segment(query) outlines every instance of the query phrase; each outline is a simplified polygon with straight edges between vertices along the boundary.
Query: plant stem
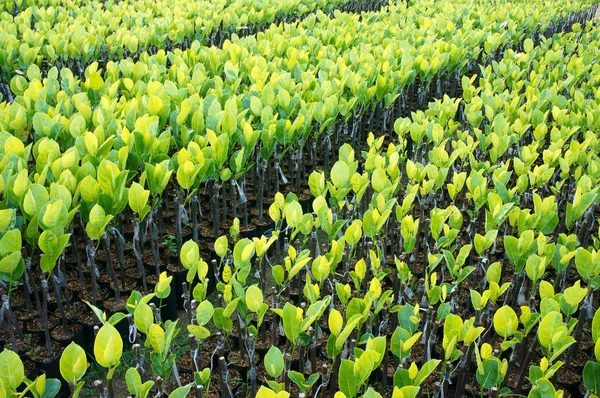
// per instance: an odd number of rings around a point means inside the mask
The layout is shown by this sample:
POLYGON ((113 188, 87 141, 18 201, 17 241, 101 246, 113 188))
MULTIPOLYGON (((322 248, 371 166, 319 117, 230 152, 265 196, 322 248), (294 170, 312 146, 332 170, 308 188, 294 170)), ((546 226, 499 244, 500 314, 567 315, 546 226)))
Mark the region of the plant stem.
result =
POLYGON ((41 277, 41 286, 43 306, 42 316, 41 321, 44 327, 44 331, 48 356, 51 358, 53 357, 52 341, 51 341, 48 322, 48 291, 47 282, 45 278, 46 274, 42 272, 41 277))
POLYGON ((71 226, 71 238, 70 236, 71 244, 71 251, 77 265, 79 280, 79 284, 82 289, 85 285, 85 281, 83 269, 79 251, 75 237, 76 236, 72 233, 73 229, 71 226))
POLYGON ((235 182, 232 178, 230 181, 231 189, 232 203, 232 207, 233 217, 234 219, 238 217, 237 214, 237 195, 235 187, 235 182))
POLYGON ((248 350, 249 360, 250 372, 249 376, 251 387, 250 394, 250 398, 254 398, 256 396, 257 388, 257 382, 256 367, 254 366, 254 362, 255 342, 254 335, 248 335, 248 350))
POLYGON ((520 370, 516 386, 514 390, 515 395, 520 393, 524 379, 529 368, 529 364, 531 355, 535 350, 536 344, 536 339, 530 344, 524 345, 528 348, 522 362, 519 363, 520 367, 520 370))
POLYGON ((50 273, 50 278, 54 290, 56 295, 57 302, 62 324, 63 332, 67 337, 69 334, 68 323, 63 304, 62 299, 62 294, 57 282, 56 281, 56 277, 50 273))
MULTIPOLYGON (((159 233, 157 224, 151 221, 150 223, 151 231, 151 249, 155 265, 156 276, 160 278, 160 261, 159 246, 158 237, 159 233)), ((160 209, 160 207, 157 208, 160 209)))
POLYGON ((219 234, 219 230, 220 218, 218 201, 219 193, 219 187, 217 181, 214 181, 213 186, 213 195, 211 200, 213 209, 213 237, 217 238, 219 234))
POLYGON ((257 190, 256 192, 257 210, 258 208, 259 223, 262 224, 264 220, 263 210, 264 188, 264 181, 266 169, 266 163, 264 160, 260 159, 260 155, 258 153, 257 158, 257 171, 259 176, 258 180, 258 184, 254 184, 257 190))
POLYGON ((29 257, 25 259, 25 273, 24 271, 25 278, 25 282, 27 294, 33 293, 37 311, 41 319, 42 313, 42 308, 39 296, 39 290, 37 289, 37 285, 33 277, 33 273, 31 271, 31 258, 29 257))
POLYGON ((199 219, 199 209, 200 205, 196 193, 190 200, 191 211, 192 219, 192 237, 194 242, 197 243, 199 242, 198 217, 199 219))
POLYGON ((148 290, 146 276, 141 254, 140 241, 140 223, 134 220, 134 226, 133 249, 136 260, 138 272, 142 280, 142 285, 144 294, 147 294, 148 290))
POLYGON ((115 243, 117 250, 117 255, 120 267, 121 287, 124 291, 126 287, 125 284, 125 258, 124 254, 125 246, 125 241, 123 237, 120 233, 118 229, 112 227, 111 233, 115 238, 115 243))
POLYGON ((92 290, 92 304, 97 307, 97 299, 98 293, 96 277, 95 255, 96 251, 95 247, 92 245, 92 241, 91 239, 86 247, 88 267, 90 271, 92 290))
POLYGON ((470 366, 472 350, 472 345, 469 345, 468 348, 464 345, 462 351, 462 356, 459 362, 459 373, 455 392, 455 396, 461 397, 464 391, 466 384, 466 376, 470 366))
POLYGON ((221 398, 229 398, 233 396, 228 383, 228 373, 227 368, 224 357, 220 356, 218 360, 220 377, 219 380, 220 384, 221 398))
POLYGON ((112 260, 110 249, 110 240, 107 233, 105 232, 102 237, 103 245, 103 249, 105 254, 107 267, 110 276, 112 280, 114 286, 115 298, 119 303, 121 299, 119 284, 118 281, 112 260))

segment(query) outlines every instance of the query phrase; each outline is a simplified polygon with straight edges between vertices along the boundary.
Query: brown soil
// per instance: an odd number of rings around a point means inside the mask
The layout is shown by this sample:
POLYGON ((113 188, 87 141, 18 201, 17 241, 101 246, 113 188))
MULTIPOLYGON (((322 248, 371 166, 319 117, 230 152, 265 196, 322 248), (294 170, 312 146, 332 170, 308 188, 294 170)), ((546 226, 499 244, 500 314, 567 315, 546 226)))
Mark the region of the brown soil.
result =
MULTIPOLYGON (((83 290, 78 293, 79 298, 84 301, 92 302, 92 290, 90 286, 86 286, 86 289, 83 290)), ((110 291, 106 288, 99 288, 98 290, 97 299, 97 303, 101 303, 109 297, 110 297, 110 291)))
POLYGON ((55 340, 63 342, 70 340, 76 335, 81 332, 82 326, 78 324, 74 324, 67 327, 68 332, 66 334, 61 324, 54 328, 51 332, 51 337, 55 340))
POLYGON ((30 311, 28 310, 24 307, 15 310, 14 312, 15 316, 18 320, 25 321, 33 318, 37 316, 37 311, 35 310, 30 311))
POLYGON ((103 306, 106 311, 110 313, 113 313, 119 311, 124 311, 126 308, 127 300, 128 296, 121 296, 121 300, 117 302, 116 298, 111 298, 104 301, 103 306))
MULTIPOLYGON (((41 322, 40 318, 36 316, 36 317, 27 321, 25 326, 26 326, 27 331, 32 332, 43 332, 45 329, 45 324, 41 322)), ((59 321, 58 317, 48 314, 48 328, 51 329, 55 327, 59 321)))
MULTIPOLYGON (((125 278, 125 282, 124 285, 122 279, 118 275, 117 280, 118 286, 121 292, 129 292, 135 289, 137 285, 137 279, 133 278, 125 278)), ((111 280, 110 286, 113 290, 115 289, 114 284, 115 283, 111 280)))
POLYGON ((34 361, 41 362, 52 360, 59 357, 63 350, 63 347, 57 342, 52 342, 52 357, 48 353, 47 348, 45 343, 41 342, 41 343, 30 350, 28 354, 30 358, 34 361))

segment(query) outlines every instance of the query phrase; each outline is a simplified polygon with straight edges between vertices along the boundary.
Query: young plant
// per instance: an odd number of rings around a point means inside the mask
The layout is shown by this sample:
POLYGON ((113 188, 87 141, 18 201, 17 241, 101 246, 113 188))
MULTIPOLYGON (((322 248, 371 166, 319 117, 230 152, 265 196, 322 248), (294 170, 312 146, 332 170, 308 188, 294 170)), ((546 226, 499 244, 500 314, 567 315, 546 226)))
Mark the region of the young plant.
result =
POLYGON ((129 393, 134 395, 139 398, 147 398, 155 382, 151 380, 142 383, 142 379, 137 369, 132 367, 127 370, 125 377, 126 382, 129 393))
POLYGON ((279 349, 275 346, 271 346, 264 358, 264 364, 267 374, 275 380, 265 380, 271 389, 277 393, 285 390, 285 384, 277 381, 281 376, 284 370, 285 364, 283 355, 279 349))
POLYGON ((119 333, 112 324, 107 322, 100 328, 96 336, 94 346, 94 355, 97 363, 107 370, 106 377, 109 394, 112 398, 114 395, 114 391, 112 381, 114 375, 117 368, 120 363, 123 350, 123 342, 119 333))
POLYGON ((77 398, 79 395, 84 385, 84 381, 80 381, 86 371, 88 366, 85 351, 75 343, 71 342, 63 352, 60 359, 60 372, 64 380, 68 382, 73 398, 77 398))
POLYGON ((483 396, 483 390, 490 390, 494 388, 499 389, 507 371, 508 363, 506 358, 501 361, 501 360, 493 355, 493 348, 485 342, 480 349, 476 346, 475 353, 477 364, 476 380, 480 385, 480 396, 483 396))

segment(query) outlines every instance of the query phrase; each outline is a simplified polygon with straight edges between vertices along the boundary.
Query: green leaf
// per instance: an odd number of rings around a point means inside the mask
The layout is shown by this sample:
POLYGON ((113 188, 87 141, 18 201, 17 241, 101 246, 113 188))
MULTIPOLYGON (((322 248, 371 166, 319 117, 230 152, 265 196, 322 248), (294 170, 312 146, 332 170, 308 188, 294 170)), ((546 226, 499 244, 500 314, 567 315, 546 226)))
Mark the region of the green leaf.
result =
POLYGON ((0 380, 3 384, 5 388, 9 389, 9 391, 16 391, 25 378, 23 363, 16 353, 8 349, 4 349, 0 354, 0 380))
POLYGON ((250 100, 250 106, 253 114, 257 116, 260 116, 262 112, 263 108, 263 106, 262 102, 260 98, 256 96, 252 96, 250 100))
POLYGON ((140 375, 136 368, 131 367, 127 370, 125 379, 129 393, 132 394, 138 395, 138 391, 142 384, 142 380, 140 375))
POLYGON ((180 387, 173 391, 169 396, 169 398, 183 398, 187 397, 191 389, 191 386, 186 386, 184 387, 180 387))
POLYGON ((600 311, 596 311, 593 318, 591 332, 592 330, 592 340, 597 342, 600 338, 600 311))
POLYGON ((98 72, 94 71, 90 76, 90 85, 91 89, 95 91, 99 91, 102 86, 103 86, 104 82, 102 78, 98 72))
POLYGON ((552 343, 553 338, 557 332, 558 333, 565 328, 565 327, 562 321, 562 314, 556 311, 551 311, 543 317, 540 323, 538 330, 538 337, 541 345, 546 348, 550 347, 552 343))
POLYGON ((21 252, 15 252, 0 260, 0 273, 11 275, 15 271, 18 266, 21 259, 21 252))
POLYGON ((248 309, 256 314, 260 309, 263 302, 263 294, 260 288, 256 285, 252 285, 247 288, 245 298, 248 309))
POLYGON ((45 380, 44 390, 42 395, 41 398, 53 398, 57 396, 61 388, 61 381, 57 379, 53 378, 50 378, 45 380))
POLYGON ((384 357, 386 353, 387 342, 386 341, 386 336, 380 336, 373 338, 368 338, 366 346, 364 351, 374 350, 379 356, 379 360, 375 361, 374 368, 380 367, 379 366, 384 357))
POLYGON ((224 316, 230 318, 233 313, 237 307, 238 304, 240 300, 240 298, 236 298, 229 303, 223 311, 223 314, 224 316))
MULTIPOLYGON (((85 383, 84 381, 81 381, 77 383, 74 389, 72 398, 78 398, 83 387, 85 383)), ((139 397, 142 398, 146 398, 144 397, 139 397)))
POLYGON ((198 246, 192 239, 184 243, 181 249, 180 256, 181 261, 183 266, 188 269, 194 265, 196 265, 200 259, 200 255, 198 246))
POLYGON ((590 361, 586 363, 583 372, 583 382, 586 388, 596 395, 600 395, 600 364, 596 362, 590 361))
POLYGON ((435 359, 431 359, 424 364, 418 372, 416 377, 414 381, 415 385, 419 385, 434 371, 441 361, 442 360, 435 359))
POLYGON ((165 338, 165 331, 160 326, 156 324, 152 324, 148 331, 147 337, 154 351, 162 355, 164 354, 165 338))
POLYGON ((354 374, 354 363, 350 360, 342 360, 339 370, 338 374, 339 386, 340 391, 345 394, 346 398, 351 398, 355 397, 358 391, 359 386, 357 383, 357 379, 354 374))
POLYGON ((587 294, 587 289, 580 287, 580 282, 581 281, 577 280, 574 285, 564 290, 564 297, 567 303, 571 306, 577 306, 584 299, 587 294))
POLYGON ((227 252, 228 246, 228 241, 226 236, 220 236, 215 242, 214 246, 216 254, 221 258, 223 258, 227 252))
POLYGON ((350 170, 347 164, 339 159, 334 165, 331 170, 331 179, 335 187, 338 188, 344 187, 348 183, 350 170))
POLYGON ((4 234, 0 242, 0 256, 4 257, 15 252, 20 252, 22 245, 22 238, 20 230, 16 229, 12 229, 4 234))
POLYGON ((87 360, 85 352, 80 346, 73 342, 71 342, 62 353, 60 360, 60 373, 67 382, 74 384, 84 375, 87 368, 87 360))
POLYGON ((363 396, 363 398, 382 398, 382 396, 371 387, 369 387, 363 396))
POLYGON ((356 314, 348 321, 346 326, 338 336, 337 336, 335 345, 337 350, 340 350, 343 346, 345 342, 348 338, 353 329, 358 325, 362 318, 362 314, 356 314))
POLYGON ((575 262, 577 270, 581 277, 587 280, 593 279, 597 274, 595 265, 592 254, 587 250, 583 248, 579 248, 576 253, 575 258, 575 262))
POLYGON ((294 201, 286 205, 284 212, 287 224, 292 228, 296 228, 296 227, 301 221, 303 214, 302 208, 298 201, 294 201))
POLYGON ((363 352, 361 356, 357 358, 354 364, 353 371, 354 369, 354 375, 357 379, 357 383, 361 385, 365 383, 371 374, 376 365, 379 360, 379 353, 372 350, 368 350, 363 352))
POLYGON ((281 265, 277 265, 272 268, 272 274, 273 278, 278 285, 282 285, 284 281, 285 277, 285 272, 282 266, 281 265))
POLYGON ((498 385, 500 380, 500 368, 501 364, 499 360, 494 357, 490 357, 483 362, 482 368, 477 370, 476 374, 476 378, 480 385, 485 389, 490 389, 493 387, 498 385))
POLYGON ((280 350, 275 346, 271 346, 264 358, 264 362, 265 368, 267 372, 271 377, 276 378, 280 376, 283 371, 284 367, 284 359, 282 354, 280 350))
POLYGON ((105 323, 100 329, 96 337, 94 345, 94 354, 97 362, 104 368, 112 368, 119 364, 121 358, 123 347, 123 341, 118 331, 110 323, 105 323))
POLYGON ((144 302, 139 302, 134 312, 134 320, 136 328, 142 332, 142 333, 147 334, 150 327, 154 322, 154 318, 152 310, 149 305, 144 302))
POLYGON ((207 324, 213 316, 214 312, 214 308, 212 304, 207 300, 203 300, 198 306, 196 312, 196 320, 198 324, 202 326, 207 324))
POLYGON ((115 326, 124 319, 127 318, 128 315, 120 312, 115 312, 107 321, 107 322, 114 326, 115 326))
POLYGON ((151 95, 148 101, 148 111, 150 115, 158 115, 162 109, 163 107, 163 103, 161 99, 157 96, 151 95))
POLYGON ((334 309, 330 312, 328 320, 328 325, 330 330, 333 335, 338 336, 342 330, 343 324, 343 318, 339 311, 335 309, 334 309))
POLYGON ((536 384, 531 390, 527 398, 543 398, 556 397, 556 391, 554 387, 551 382, 545 379, 539 379, 536 384))
POLYGON ((297 344, 300 336, 300 330, 303 317, 302 314, 302 309, 296 307, 288 302, 284 306, 282 313, 283 322, 284 326, 284 331, 286 336, 293 344, 297 344))
POLYGON ((288 378, 301 389, 301 391, 305 390, 307 386, 306 385, 306 381, 304 375, 296 371, 290 370, 287 374, 288 378))
POLYGON ((518 327, 518 318, 516 312, 510 307, 505 305, 496 311, 494 315, 493 320, 494 328, 498 334, 505 339, 513 335, 516 331, 518 327))
POLYGON ((386 173, 384 169, 379 168, 375 170, 374 171, 372 175, 371 182, 373 189, 377 192, 381 192, 390 184, 389 180, 386 175, 386 173))
POLYGON ((132 210, 137 213, 142 217, 149 209, 148 203, 150 191, 144 189, 142 185, 138 184, 137 182, 133 182, 129 189, 128 194, 129 205, 132 210))
MULTIPOLYGON (((405 398, 416 398, 420 390, 420 387, 408 385, 403 387, 399 389, 402 397, 405 398)), ((393 389, 396 390, 396 387, 393 389)))
MULTIPOLYGON (((251 260, 255 253, 255 249, 253 241, 247 238, 243 238, 235 244, 233 254, 236 270, 240 270, 242 268, 248 268, 251 264, 251 260)), ((244 282, 241 279, 240 282, 244 282)), ((238 277, 239 280, 239 274, 238 277)))
POLYGON ((188 325, 187 328, 190 333, 194 335, 197 339, 202 340, 206 339, 211 336, 210 335, 210 331, 206 328, 204 326, 194 325, 188 325))

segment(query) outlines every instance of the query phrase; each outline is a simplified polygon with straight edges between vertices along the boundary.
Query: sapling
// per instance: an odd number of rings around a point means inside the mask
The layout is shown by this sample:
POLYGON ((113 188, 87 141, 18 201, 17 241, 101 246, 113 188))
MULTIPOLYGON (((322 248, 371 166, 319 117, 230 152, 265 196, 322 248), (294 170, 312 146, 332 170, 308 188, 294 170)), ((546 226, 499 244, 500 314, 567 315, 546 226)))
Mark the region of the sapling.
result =
POLYGON ((118 365, 119 365, 121 359, 123 347, 123 343, 120 335, 113 325, 109 322, 105 322, 99 329, 95 339, 94 348, 94 356, 99 365, 107 370, 106 377, 108 390, 108 394, 111 398, 114 397, 114 389, 111 382, 118 365))
POLYGON ((318 380, 321 375, 319 372, 311 374, 307 380, 302 372, 297 372, 292 370, 288 372, 288 377, 301 391, 300 395, 304 396, 308 395, 310 391, 318 380))
POLYGON ((132 394, 139 398, 145 398, 149 395, 151 390, 155 383, 154 381, 149 381, 143 382, 143 378, 139 373, 137 368, 129 368, 126 373, 126 378, 125 376, 128 391, 132 394))
POLYGON ((77 398, 84 385, 84 381, 80 381, 87 369, 87 360, 85 352, 82 348, 72 341, 65 349, 62 354, 60 360, 60 372, 65 381, 67 381, 73 397, 77 398))

